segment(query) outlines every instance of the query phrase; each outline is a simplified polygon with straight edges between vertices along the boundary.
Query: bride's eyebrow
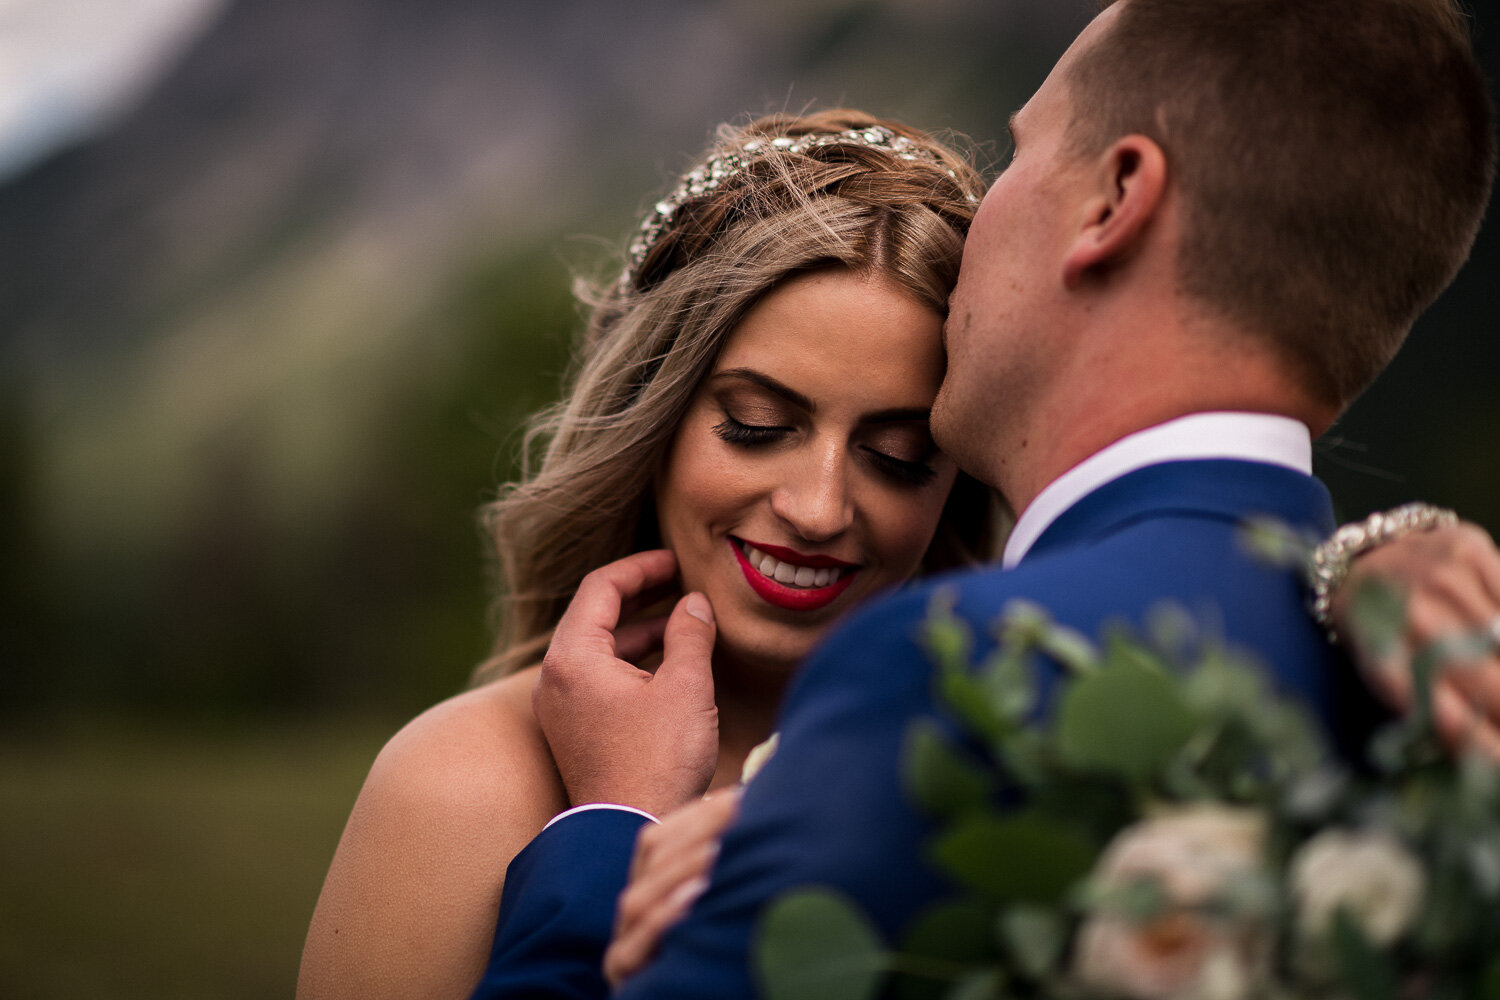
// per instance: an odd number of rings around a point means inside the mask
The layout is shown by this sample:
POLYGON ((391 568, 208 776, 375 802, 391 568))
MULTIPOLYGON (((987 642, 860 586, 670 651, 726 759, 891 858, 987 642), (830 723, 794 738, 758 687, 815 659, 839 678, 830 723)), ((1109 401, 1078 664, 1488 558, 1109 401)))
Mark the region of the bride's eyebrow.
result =
POLYGON ((784 399, 809 413, 815 412, 816 407, 812 400, 769 375, 750 368, 732 368, 715 373, 714 380, 727 379, 736 379, 750 382, 784 399))
MULTIPOLYGON (((816 404, 807 397, 767 374, 754 369, 741 367, 719 371, 712 376, 713 380, 732 379, 747 381, 785 399, 809 413, 816 412, 816 404)), ((931 409, 919 407, 898 407, 881 410, 862 415, 860 419, 864 423, 929 422, 931 409)))

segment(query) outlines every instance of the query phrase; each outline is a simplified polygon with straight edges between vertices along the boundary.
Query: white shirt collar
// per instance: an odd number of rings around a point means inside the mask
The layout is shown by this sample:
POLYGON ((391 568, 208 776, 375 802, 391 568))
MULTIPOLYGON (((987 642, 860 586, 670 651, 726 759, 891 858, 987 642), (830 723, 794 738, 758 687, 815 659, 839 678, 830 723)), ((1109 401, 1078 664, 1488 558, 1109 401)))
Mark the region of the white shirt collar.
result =
POLYGON ((1187 415, 1124 437, 1076 465, 1045 487, 1019 517, 1001 555, 1004 569, 1015 566, 1050 525, 1077 501, 1105 484, 1145 466, 1176 460, 1231 459, 1277 464, 1310 475, 1312 468, 1311 436, 1306 426, 1293 418, 1267 414, 1219 412, 1187 415))

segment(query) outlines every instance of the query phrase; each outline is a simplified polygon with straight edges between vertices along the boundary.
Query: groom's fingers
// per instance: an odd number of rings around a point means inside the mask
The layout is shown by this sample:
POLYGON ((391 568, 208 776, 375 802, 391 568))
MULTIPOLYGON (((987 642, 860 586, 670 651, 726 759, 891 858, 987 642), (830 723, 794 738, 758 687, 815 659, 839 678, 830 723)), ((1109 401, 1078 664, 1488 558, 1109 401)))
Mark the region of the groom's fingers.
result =
POLYGON ((667 616, 663 615, 619 627, 615 632, 615 657, 636 664, 647 655, 660 649, 668 620, 667 616))
POLYGON ((680 600, 669 617, 663 636, 663 662, 656 672, 656 682, 667 685, 680 692, 683 698, 711 708, 713 701, 713 687, 711 665, 716 633, 716 622, 711 605, 702 593, 692 592, 680 600))
POLYGON ((627 603, 671 582, 676 572, 676 559, 669 550, 659 549, 635 554, 605 565, 587 574, 580 583, 574 597, 561 617, 554 635, 553 646, 561 642, 567 655, 614 653, 614 634, 627 603))

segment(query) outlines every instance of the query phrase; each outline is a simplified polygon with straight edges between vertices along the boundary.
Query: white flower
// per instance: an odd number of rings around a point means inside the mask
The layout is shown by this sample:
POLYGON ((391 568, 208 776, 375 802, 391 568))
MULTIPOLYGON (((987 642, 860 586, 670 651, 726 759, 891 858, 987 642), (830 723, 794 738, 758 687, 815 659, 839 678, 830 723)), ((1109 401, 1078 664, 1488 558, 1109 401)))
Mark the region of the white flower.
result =
POLYGON ((770 759, 775 753, 779 740, 779 731, 773 733, 764 741, 753 748, 747 756, 742 766, 741 783, 748 783, 770 759))
POLYGON ((1289 883, 1297 903, 1297 927, 1306 938, 1321 938, 1328 933, 1335 912, 1342 906, 1375 945, 1387 945, 1399 938, 1411 925, 1420 908, 1425 891, 1425 875, 1416 858, 1394 838, 1384 833, 1326 830, 1313 837, 1300 848, 1289 865, 1289 883))
POLYGON ((1208 911, 1211 904, 1223 898, 1231 881, 1261 873, 1265 818, 1253 811, 1201 805, 1164 814, 1124 829, 1103 853, 1092 883, 1102 890, 1119 889, 1143 879, 1154 879, 1168 902, 1166 910, 1143 923, 1102 911, 1090 916, 1080 931, 1073 973, 1083 985, 1110 995, 1143 1000, 1239 1000, 1247 995, 1266 964, 1269 938, 1262 918, 1231 919, 1208 911))

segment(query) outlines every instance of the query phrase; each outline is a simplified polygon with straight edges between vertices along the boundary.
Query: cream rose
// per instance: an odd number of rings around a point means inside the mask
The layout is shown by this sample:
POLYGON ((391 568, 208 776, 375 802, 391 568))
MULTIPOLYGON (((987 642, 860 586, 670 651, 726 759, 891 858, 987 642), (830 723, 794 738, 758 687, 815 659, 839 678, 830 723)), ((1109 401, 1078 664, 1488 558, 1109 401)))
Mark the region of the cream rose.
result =
POLYGON ((1207 907, 1222 896, 1231 880, 1261 872, 1265 832, 1264 818, 1253 811, 1203 805, 1166 813, 1126 828, 1106 849, 1092 878, 1102 890, 1119 889, 1145 878, 1154 878, 1169 904, 1164 913, 1142 923, 1102 911, 1091 916, 1080 930, 1073 974, 1081 984, 1108 994, 1142 1000, 1238 1000, 1248 995, 1268 959, 1268 938, 1264 922, 1253 918, 1229 921, 1208 912, 1207 907))
POLYGON ((1326 830, 1307 841, 1294 856, 1289 867, 1289 882, 1296 902, 1297 928, 1304 937, 1318 939, 1327 934, 1336 911, 1343 906, 1375 945, 1394 943, 1411 925, 1424 899, 1426 878, 1418 862, 1400 842, 1385 833, 1326 830))

